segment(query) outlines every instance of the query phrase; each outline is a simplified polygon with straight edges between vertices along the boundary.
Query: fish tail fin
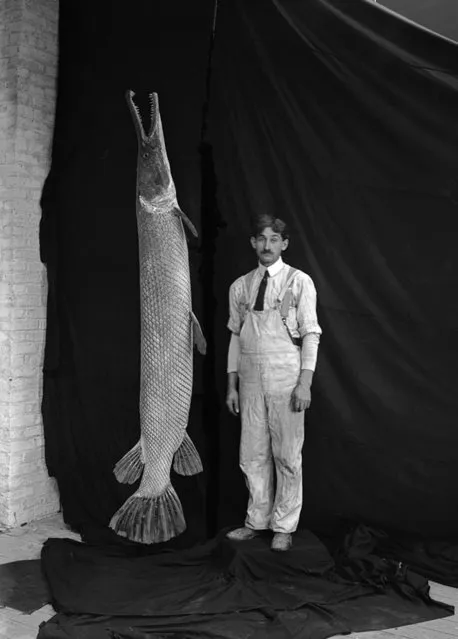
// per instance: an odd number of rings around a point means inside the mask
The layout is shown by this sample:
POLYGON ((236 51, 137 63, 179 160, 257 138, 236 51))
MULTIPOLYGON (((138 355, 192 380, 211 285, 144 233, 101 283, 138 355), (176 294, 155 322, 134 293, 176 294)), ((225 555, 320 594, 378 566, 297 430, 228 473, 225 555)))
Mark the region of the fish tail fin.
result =
POLYGON ((198 452, 189 435, 186 433, 180 446, 177 450, 174 457, 173 468, 175 472, 181 475, 190 476, 203 472, 203 466, 198 452))
POLYGON ((145 496, 137 492, 130 496, 117 512, 113 516, 109 525, 119 536, 126 537, 132 541, 145 544, 152 544, 165 542, 182 533, 186 529, 186 525, 180 500, 173 487, 170 483, 162 494, 155 496, 145 496))
POLYGON ((144 465, 144 461, 141 440, 139 440, 135 446, 118 461, 114 468, 114 473, 117 480, 121 483, 133 484, 139 479, 143 471, 144 465))
POLYGON ((193 336, 194 343, 201 354, 205 355, 207 346, 206 340, 204 336, 199 322, 197 318, 194 313, 190 311, 191 320, 192 324, 193 336))

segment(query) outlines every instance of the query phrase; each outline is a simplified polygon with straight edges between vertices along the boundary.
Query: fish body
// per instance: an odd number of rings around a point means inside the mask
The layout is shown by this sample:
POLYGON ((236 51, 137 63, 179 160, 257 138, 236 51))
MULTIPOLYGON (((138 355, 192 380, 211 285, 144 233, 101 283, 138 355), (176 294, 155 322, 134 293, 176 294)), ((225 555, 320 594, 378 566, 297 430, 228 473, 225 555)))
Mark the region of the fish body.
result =
POLYGON ((127 99, 138 136, 137 185, 136 207, 139 244, 141 315, 141 362, 139 407, 141 436, 139 442, 116 465, 115 474, 119 481, 131 484, 141 476, 139 488, 112 517, 110 525, 118 534, 145 544, 164 542, 184 531, 186 526, 181 504, 170 480, 171 468, 182 475, 193 475, 202 471, 202 464, 198 453, 186 432, 188 422, 193 382, 193 346, 195 342, 201 352, 205 352, 205 340, 192 309, 188 248, 183 222, 197 235, 195 228, 179 207, 165 146, 157 94, 151 94, 151 127, 148 136, 144 132, 139 113, 133 101, 133 92, 128 92, 127 99))

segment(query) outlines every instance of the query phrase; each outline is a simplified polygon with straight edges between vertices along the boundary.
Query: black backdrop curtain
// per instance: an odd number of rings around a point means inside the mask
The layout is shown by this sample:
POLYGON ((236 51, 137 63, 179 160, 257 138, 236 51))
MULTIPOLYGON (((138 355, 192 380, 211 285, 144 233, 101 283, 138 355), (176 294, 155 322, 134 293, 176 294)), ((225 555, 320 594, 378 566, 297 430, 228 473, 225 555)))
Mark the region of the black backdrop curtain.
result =
POLYGON ((138 439, 139 306, 135 188, 136 141, 123 93, 128 87, 138 91, 143 112, 148 91, 158 91, 169 155, 181 205, 203 233, 204 251, 190 245, 195 307, 208 318, 204 325, 211 338, 206 370, 198 358, 190 430, 211 472, 204 477, 175 479, 189 525, 185 544, 205 536, 206 524, 237 524, 243 516, 246 494, 237 459, 239 427, 224 411, 227 293, 231 280, 254 266, 247 239, 250 216, 259 211, 273 211, 289 220, 294 232, 287 260, 311 274, 317 286, 323 336, 304 453, 304 527, 318 527, 349 519, 402 531, 438 536, 456 534, 458 435, 455 427, 457 371, 458 275, 454 221, 457 211, 457 47, 395 17, 376 4, 359 0, 220 1, 212 73, 209 127, 204 164, 202 214, 199 145, 214 2, 85 2, 61 2, 59 86, 52 168, 44 189, 40 248, 48 269, 49 288, 43 407, 48 469, 58 480, 65 520, 91 538, 99 538, 110 517, 133 489, 118 485, 112 474, 113 463, 138 439), (214 203, 210 150, 214 154, 218 202, 214 203), (205 520, 205 485, 211 488, 210 509, 205 520))
MULTIPOLYGON (((48 269, 49 284, 47 345, 45 357, 43 411, 48 471, 57 478, 65 520, 88 536, 100 535, 111 516, 133 490, 117 483, 112 473, 113 464, 134 444, 139 434, 138 405, 139 383, 139 292, 135 192, 137 141, 124 96, 126 89, 135 90, 142 113, 148 118, 148 93, 158 91, 167 145, 181 206, 200 229, 200 140, 208 54, 213 14, 213 0, 148 2, 137 0, 127 3, 100 1, 60 2, 60 43, 58 97, 52 167, 42 197, 41 252, 48 269)), ((188 525, 187 543, 206 535, 204 478, 176 478, 174 482, 183 502, 188 525)), ((205 435, 202 428, 202 362, 196 357, 195 388, 189 430, 199 450, 205 456, 205 435)), ((195 310, 200 317, 202 305, 199 282, 200 253, 198 242, 189 243, 195 310)))
POLYGON ((458 30, 457 7, 455 0, 377 0, 378 3, 425 28, 429 29, 436 33, 458 42, 458 30))
MULTIPOLYGON (((226 292, 231 281, 254 266, 248 239, 250 216, 262 210, 290 220, 293 230, 287 261, 311 274, 317 288, 323 333, 304 450, 304 502, 302 526, 326 528, 345 520, 361 521, 395 531, 436 536, 458 533, 458 432, 456 428, 458 367, 458 257, 457 253, 458 163, 458 46, 404 21, 373 2, 332 0, 284 1, 238 1, 221 3, 214 54, 210 129, 218 181, 218 202, 226 227, 218 237, 214 280, 220 298, 216 316, 217 367, 223 397, 225 356, 228 341, 226 292)), ((247 497, 237 468, 238 424, 223 411, 220 416, 221 468, 220 523, 241 522, 247 497)))

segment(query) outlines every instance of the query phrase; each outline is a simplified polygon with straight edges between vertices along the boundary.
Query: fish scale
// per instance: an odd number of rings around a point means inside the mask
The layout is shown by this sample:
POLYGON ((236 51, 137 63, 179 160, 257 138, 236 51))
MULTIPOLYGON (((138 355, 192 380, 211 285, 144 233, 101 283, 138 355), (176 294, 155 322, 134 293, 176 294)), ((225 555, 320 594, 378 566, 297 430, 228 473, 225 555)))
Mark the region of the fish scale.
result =
POLYGON ((197 344, 201 352, 205 352, 205 341, 198 323, 191 309, 191 288, 188 251, 183 222, 195 233, 194 227, 179 207, 165 147, 159 110, 157 94, 151 94, 151 128, 149 135, 145 135, 138 111, 132 100, 133 93, 129 92, 127 98, 134 122, 139 143, 137 171, 137 215, 141 303, 141 355, 139 408, 141 437, 139 442, 116 464, 115 473, 119 481, 132 484, 141 476, 140 486, 112 517, 110 525, 118 534, 138 542, 149 544, 163 542, 183 532, 186 526, 181 504, 170 480, 171 468, 182 475, 191 475, 203 471, 198 453, 186 432, 192 393, 193 377, 193 342, 197 344))

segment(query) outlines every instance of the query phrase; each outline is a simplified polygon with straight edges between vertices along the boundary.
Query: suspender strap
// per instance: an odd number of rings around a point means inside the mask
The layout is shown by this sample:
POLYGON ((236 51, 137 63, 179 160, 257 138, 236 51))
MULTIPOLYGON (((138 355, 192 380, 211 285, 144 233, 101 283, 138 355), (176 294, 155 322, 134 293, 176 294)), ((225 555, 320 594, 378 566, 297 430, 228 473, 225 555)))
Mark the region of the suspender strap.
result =
POLYGON ((291 288, 297 269, 290 267, 290 268, 286 282, 284 286, 280 292, 277 300, 282 318, 287 318, 289 310, 292 294, 291 288))
POLYGON ((301 338, 294 338, 287 324, 287 318, 289 314, 289 310, 292 296, 292 284, 297 271, 297 269, 290 267, 287 280, 277 299, 278 306, 282 321, 289 336, 293 344, 297 346, 301 346, 301 338))
POLYGON ((241 327, 242 327, 247 313, 250 307, 251 291, 254 275, 256 270, 252 270, 242 279, 243 285, 243 298, 240 302, 239 312, 241 317, 241 327))
POLYGON ((251 291, 252 285, 254 277, 256 270, 253 270, 248 273, 243 279, 244 293, 247 307, 250 307, 251 291))

